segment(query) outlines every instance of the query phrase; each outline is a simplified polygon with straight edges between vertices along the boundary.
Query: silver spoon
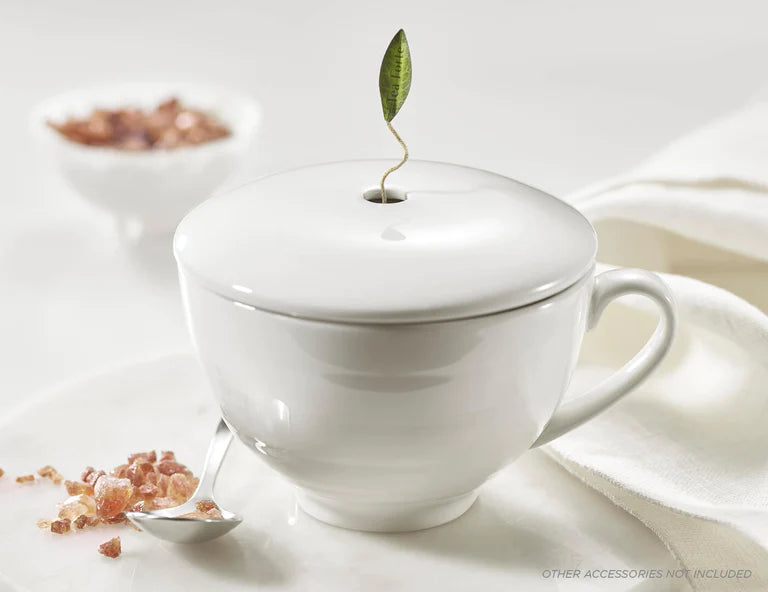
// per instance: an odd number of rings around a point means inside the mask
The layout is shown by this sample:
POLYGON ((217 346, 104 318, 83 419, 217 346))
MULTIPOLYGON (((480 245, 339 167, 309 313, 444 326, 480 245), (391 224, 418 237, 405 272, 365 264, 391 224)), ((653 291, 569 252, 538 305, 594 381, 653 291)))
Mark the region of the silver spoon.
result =
POLYGON ((243 518, 221 508, 222 519, 214 519, 182 518, 181 515, 196 511, 196 503, 205 500, 213 501, 213 489, 217 475, 233 436, 225 422, 221 420, 210 443, 198 486, 189 500, 183 504, 173 508, 143 512, 130 512, 126 513, 129 520, 143 530, 161 539, 181 543, 203 542, 222 536, 240 524, 243 518))

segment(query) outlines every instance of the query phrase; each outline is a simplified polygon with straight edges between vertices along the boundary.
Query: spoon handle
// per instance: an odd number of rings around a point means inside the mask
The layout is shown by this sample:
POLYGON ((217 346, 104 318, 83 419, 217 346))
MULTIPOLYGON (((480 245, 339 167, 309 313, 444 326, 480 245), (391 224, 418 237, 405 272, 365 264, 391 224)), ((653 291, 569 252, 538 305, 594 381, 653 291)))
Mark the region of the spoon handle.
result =
POLYGON ((194 498, 207 499, 212 499, 213 495, 213 489, 219 470, 233 437, 233 435, 224 420, 222 419, 217 426, 216 431, 209 445, 204 465, 201 473, 199 485, 194 494, 194 498))

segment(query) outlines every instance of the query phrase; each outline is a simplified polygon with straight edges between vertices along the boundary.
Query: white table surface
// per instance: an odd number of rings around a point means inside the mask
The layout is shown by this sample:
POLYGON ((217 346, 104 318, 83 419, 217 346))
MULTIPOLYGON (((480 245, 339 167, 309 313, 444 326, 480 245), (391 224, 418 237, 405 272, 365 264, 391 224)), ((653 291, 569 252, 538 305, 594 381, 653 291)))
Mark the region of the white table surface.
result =
MULTIPOLYGON (((604 577, 544 577, 545 570, 586 570, 676 569, 673 560, 653 534, 627 513, 603 499, 538 451, 530 452, 483 485, 478 500, 462 518, 441 527, 408 533, 362 533, 325 525, 298 509, 292 487, 245 445, 236 441, 229 450, 216 485, 216 501, 243 517, 243 523, 224 538, 198 545, 174 545, 124 527, 100 527, 59 536, 33 527, 38 518, 52 515, 63 489, 46 482, 20 486, 9 479, 0 479, 0 501, 14 511, 0 522, 0 592, 45 592, 188 592, 192 591, 339 592, 497 592, 564 589, 570 592, 611 592, 618 590, 678 592, 681 581, 673 576, 645 580, 636 576, 624 581, 604 577), (114 536, 121 536, 123 553, 116 562, 97 556, 96 545, 114 536)), ((67 477, 78 474, 84 463, 108 467, 136 442, 174 449, 181 463, 202 458, 218 414, 194 356, 171 355, 140 364, 132 364, 56 390, 40 404, 25 406, 0 425, 0 450, 14 449, 6 467, 10 474, 36 464, 41 454, 67 477), (98 420, 113 414, 131 430, 116 429, 113 423, 98 420), (72 433, 70 425, 85 422, 90 429, 72 433)))
MULTIPOLYGON (((415 64, 411 96, 396 122, 414 157, 464 163, 497 171, 559 194, 624 170, 683 132, 745 102, 762 88, 768 44, 768 5, 760 0, 721 2, 690 0, 620 3, 612 0, 431 2, 395 1, 367 3, 356 0, 290 3, 220 0, 214 3, 137 1, 122 4, 79 0, 66 2, 0 3, 0 319, 0 416, 41 389, 128 360, 189 348, 167 239, 128 250, 116 243, 108 218, 83 204, 37 155, 25 116, 35 101, 75 86, 122 80, 179 80, 206 81, 247 90, 263 101, 265 120, 253 156, 229 186, 272 170, 321 161, 372 156, 398 156, 398 148, 382 123, 377 92, 378 65, 384 47, 399 26, 406 28, 415 64)), ((594 493, 595 504, 608 503, 594 493)))

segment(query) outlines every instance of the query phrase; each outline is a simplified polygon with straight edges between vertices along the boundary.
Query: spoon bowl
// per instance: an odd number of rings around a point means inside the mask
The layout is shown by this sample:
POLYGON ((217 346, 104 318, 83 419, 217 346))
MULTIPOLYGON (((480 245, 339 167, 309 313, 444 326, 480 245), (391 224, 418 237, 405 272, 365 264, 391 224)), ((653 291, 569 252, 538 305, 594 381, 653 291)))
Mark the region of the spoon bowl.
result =
MULTIPOLYGON (((167 541, 179 543, 195 543, 207 541, 222 536, 240 524, 243 518, 228 511, 222 510, 222 519, 200 519, 161 515, 157 512, 132 512, 128 516, 132 523, 156 537, 167 541)), ((194 506, 186 511, 194 511, 194 506)))
POLYGON ((208 541, 220 537, 239 525, 242 521, 241 517, 220 507, 222 518, 204 518, 184 517, 184 515, 197 511, 196 504, 201 501, 214 501, 213 490, 218 472, 233 437, 226 423, 221 419, 210 443, 198 487, 188 501, 178 507, 142 512, 129 512, 125 515, 134 525, 160 539, 178 543, 192 543, 208 541))

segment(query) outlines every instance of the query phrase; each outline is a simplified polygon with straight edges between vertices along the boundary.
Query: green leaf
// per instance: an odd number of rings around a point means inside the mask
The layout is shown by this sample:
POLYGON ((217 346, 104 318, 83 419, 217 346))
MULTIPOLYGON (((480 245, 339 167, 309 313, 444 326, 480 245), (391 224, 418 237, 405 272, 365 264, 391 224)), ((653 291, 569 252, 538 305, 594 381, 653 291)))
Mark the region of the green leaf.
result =
POLYGON ((384 117, 387 122, 391 122, 397 114, 407 98, 410 89, 412 73, 411 59, 409 47, 404 31, 400 29, 393 38, 386 51, 382 61, 379 78, 379 87, 384 117))

